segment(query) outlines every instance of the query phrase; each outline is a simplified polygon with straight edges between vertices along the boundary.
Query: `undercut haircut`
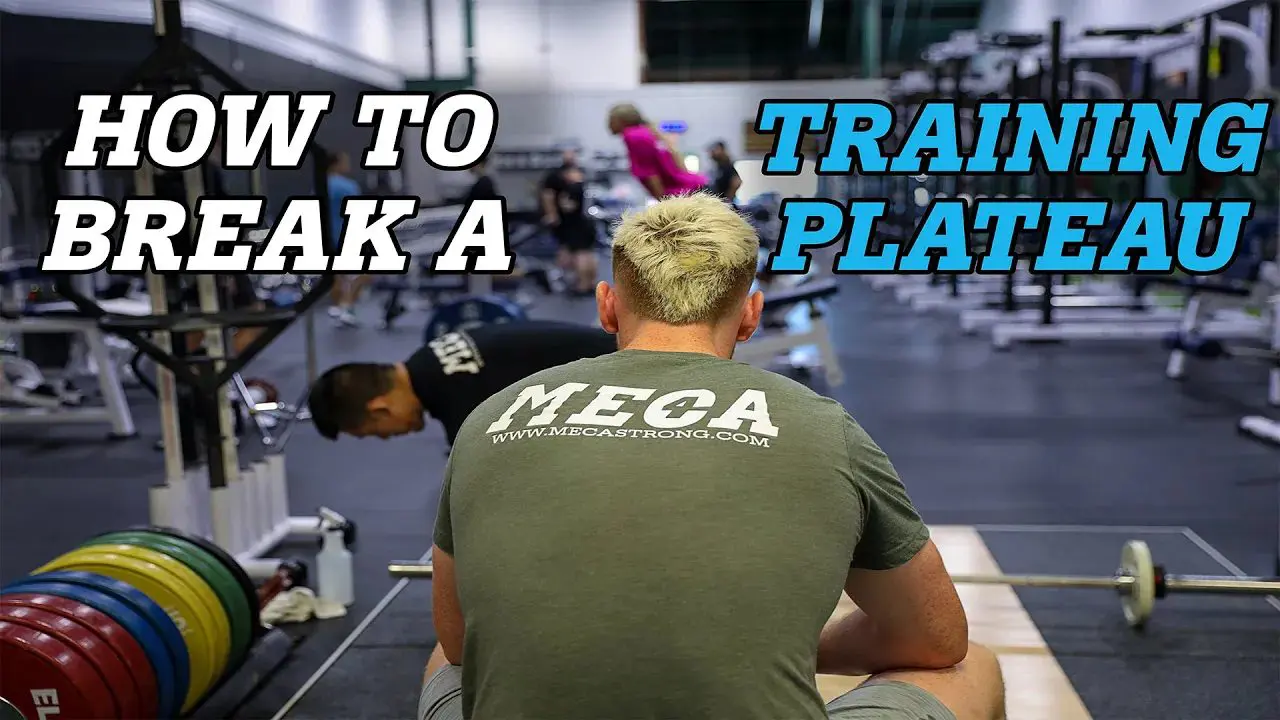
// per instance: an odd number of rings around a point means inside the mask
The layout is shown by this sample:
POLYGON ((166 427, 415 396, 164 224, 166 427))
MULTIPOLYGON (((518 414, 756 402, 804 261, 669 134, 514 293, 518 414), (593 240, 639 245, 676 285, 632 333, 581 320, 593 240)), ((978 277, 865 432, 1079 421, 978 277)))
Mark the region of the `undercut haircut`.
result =
POLYGON ((749 291, 757 271, 759 240, 752 226, 722 199, 703 192, 671 197, 636 212, 627 214, 616 229, 613 244, 613 273, 618 287, 633 312, 646 319, 676 326, 714 324, 742 305, 749 291))
POLYGON ((342 431, 349 433, 364 425, 368 418, 368 404, 373 400, 391 391, 394 386, 394 365, 374 363, 348 363, 331 368, 319 377, 310 389, 307 402, 314 426, 325 439, 335 440, 342 431))

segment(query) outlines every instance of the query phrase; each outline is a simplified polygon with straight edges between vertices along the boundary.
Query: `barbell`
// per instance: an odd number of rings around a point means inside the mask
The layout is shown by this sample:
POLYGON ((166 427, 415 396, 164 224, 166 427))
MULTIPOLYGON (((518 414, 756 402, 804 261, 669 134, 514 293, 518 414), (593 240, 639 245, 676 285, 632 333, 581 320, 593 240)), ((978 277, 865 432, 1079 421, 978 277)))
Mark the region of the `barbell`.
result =
MULTIPOLYGON (((1129 540, 1123 546, 1118 570, 1112 577, 1055 575, 953 574, 952 579, 958 585, 996 585, 1041 588, 1112 589, 1120 595, 1122 608, 1127 622, 1134 629, 1142 629, 1152 615, 1155 601, 1171 594, 1280 595, 1280 578, 1180 575, 1168 574, 1162 566, 1154 564, 1150 550, 1145 541, 1129 540)), ((433 577, 433 564, 407 561, 393 562, 387 567, 392 577, 403 579, 429 579, 433 577)))

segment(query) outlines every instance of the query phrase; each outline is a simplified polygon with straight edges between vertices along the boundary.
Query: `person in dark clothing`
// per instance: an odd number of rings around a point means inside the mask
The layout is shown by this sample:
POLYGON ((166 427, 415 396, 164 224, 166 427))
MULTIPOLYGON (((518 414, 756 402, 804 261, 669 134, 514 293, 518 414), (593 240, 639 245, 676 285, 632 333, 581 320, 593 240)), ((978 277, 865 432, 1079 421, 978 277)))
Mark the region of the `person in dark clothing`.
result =
POLYGON ((540 196, 545 224, 552 229, 558 243, 558 263, 562 269, 573 273, 575 277, 573 292, 581 297, 594 296, 594 287, 598 277, 597 236, 595 223, 587 213, 585 194, 586 175, 578 163, 576 151, 564 150, 561 167, 550 172, 542 183, 540 196))
POLYGON ((470 412, 495 393, 535 373, 573 361, 609 354, 617 349, 616 337, 598 328, 546 321, 528 321, 455 331, 432 340, 402 363, 347 363, 327 370, 311 388, 308 401, 314 425, 322 436, 334 441, 340 434, 387 439, 424 430, 427 415, 441 422, 450 445, 470 412))
POLYGON ((713 176, 710 189, 717 195, 725 199, 731 204, 735 204, 735 198, 742 184, 741 178, 735 167, 725 142, 718 141, 709 146, 708 152, 713 164, 713 176))
POLYGON ((470 171, 475 178, 464 199, 466 203, 478 200, 485 200, 504 199, 499 193, 495 182, 488 171, 487 161, 483 161, 472 167, 470 171))
MULTIPOLYGON (((361 196, 364 190, 353 177, 353 169, 350 157, 346 152, 340 151, 330 156, 326 179, 330 228, 329 245, 336 252, 339 248, 345 225, 345 218, 342 214, 343 203, 349 198, 361 196)), ((342 326, 355 327, 361 324, 354 311, 363 291, 371 281, 371 276, 365 273, 335 274, 331 295, 332 305, 328 311, 330 316, 342 326)))

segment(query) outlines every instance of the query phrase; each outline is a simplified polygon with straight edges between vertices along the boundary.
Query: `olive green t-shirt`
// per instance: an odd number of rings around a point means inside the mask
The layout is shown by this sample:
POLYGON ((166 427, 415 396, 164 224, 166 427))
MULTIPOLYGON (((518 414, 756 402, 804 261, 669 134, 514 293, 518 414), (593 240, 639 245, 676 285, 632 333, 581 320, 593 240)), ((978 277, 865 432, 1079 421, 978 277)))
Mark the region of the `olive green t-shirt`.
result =
POLYGON ((839 599, 849 568, 890 569, 907 562, 929 537, 887 457, 838 404, 791 380, 744 364, 700 354, 626 350, 545 370, 498 393, 469 415, 452 450, 435 529, 435 544, 455 558, 458 591, 466 628, 463 667, 464 713, 480 720, 594 720, 702 718, 793 720, 827 718, 814 678, 818 635, 839 599))

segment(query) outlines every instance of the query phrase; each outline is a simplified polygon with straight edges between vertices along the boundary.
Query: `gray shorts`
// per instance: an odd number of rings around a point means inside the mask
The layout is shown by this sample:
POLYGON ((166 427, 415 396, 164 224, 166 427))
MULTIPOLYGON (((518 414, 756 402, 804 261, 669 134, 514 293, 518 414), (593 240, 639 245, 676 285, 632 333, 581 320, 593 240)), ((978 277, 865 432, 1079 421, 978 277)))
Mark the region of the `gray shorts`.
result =
MULTIPOLYGON (((955 715, 932 695, 917 686, 895 681, 860 686, 827 704, 828 716, 833 720, 956 720, 955 715)), ((421 692, 418 707, 418 720, 464 720, 462 709, 462 672, 460 668, 448 665, 435 672, 425 684, 421 692)))

